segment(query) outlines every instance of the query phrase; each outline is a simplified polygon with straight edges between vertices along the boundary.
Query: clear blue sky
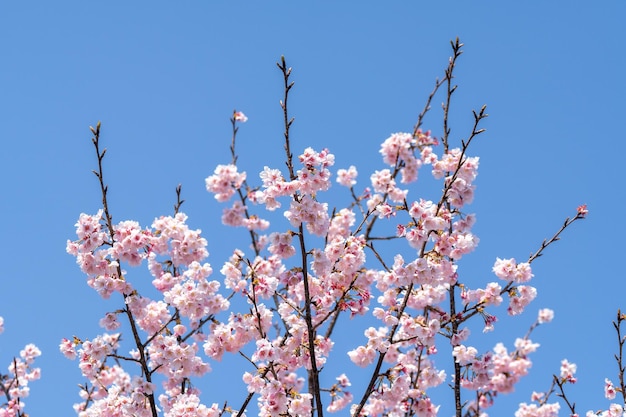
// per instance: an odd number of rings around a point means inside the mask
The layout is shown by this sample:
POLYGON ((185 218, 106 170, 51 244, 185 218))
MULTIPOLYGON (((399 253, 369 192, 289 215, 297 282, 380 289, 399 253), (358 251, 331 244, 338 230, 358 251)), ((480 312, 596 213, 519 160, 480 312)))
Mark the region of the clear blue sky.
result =
MULTIPOLYGON (((478 250, 461 265, 461 275, 487 281, 496 280, 490 271, 496 256, 524 259, 582 203, 587 203, 591 213, 533 265, 539 296, 519 320, 502 320, 486 346, 501 340, 511 347, 515 337, 523 335, 540 307, 555 309, 555 322, 538 330, 532 339, 543 345, 534 356, 532 374, 490 414, 510 415, 533 391, 547 388, 563 357, 579 364, 579 383, 570 391, 581 412, 609 406, 602 393, 604 377, 616 377, 612 354, 617 349, 611 323, 618 307, 624 308, 624 184, 625 55, 623 49, 626 9, 624 2, 500 2, 482 6, 473 2, 205 2, 146 2, 25 1, 0 3, 0 130, 1 232, 0 315, 4 317, 6 330, 0 337, 0 365, 4 368, 26 343, 35 342, 42 350, 42 379, 32 384, 27 410, 30 415, 73 415, 72 404, 78 401, 77 384, 83 382, 76 363, 65 360, 57 350, 61 337, 91 337, 103 331, 96 324, 104 312, 118 308, 120 300, 104 303, 87 285, 73 258, 65 253, 65 240, 74 238, 74 224, 80 212, 96 213, 101 200, 92 170, 97 166, 88 127, 102 120, 102 141, 108 149, 105 171, 115 220, 134 219, 148 226, 154 217, 172 213, 175 186, 181 182, 190 226, 203 230, 209 242, 210 261, 217 272, 234 246, 244 246, 245 233, 220 227, 221 208, 204 189, 204 180, 218 163, 229 163, 230 114, 237 107, 251 118, 240 130, 241 162, 251 177, 264 165, 282 166, 281 79, 274 63, 285 54, 296 82, 291 101, 294 149, 329 147, 336 156, 336 168, 358 165, 363 186, 369 169, 382 167, 377 147, 391 132, 410 131, 436 77, 440 77, 450 55, 449 40, 459 36, 466 46, 457 69, 458 94, 454 103, 452 137, 464 137, 471 127, 471 110, 488 104, 487 133, 480 137, 472 153, 481 157, 474 211, 478 217, 476 232, 481 240, 478 250)), ((215 371, 203 386, 205 404, 232 398, 235 405, 243 395, 226 388, 225 365, 213 364, 215 371)), ((440 135, 441 122, 435 111, 424 125, 440 135)), ((362 338, 360 331, 343 347, 362 338)), ((144 269, 134 274, 149 280, 144 269)))

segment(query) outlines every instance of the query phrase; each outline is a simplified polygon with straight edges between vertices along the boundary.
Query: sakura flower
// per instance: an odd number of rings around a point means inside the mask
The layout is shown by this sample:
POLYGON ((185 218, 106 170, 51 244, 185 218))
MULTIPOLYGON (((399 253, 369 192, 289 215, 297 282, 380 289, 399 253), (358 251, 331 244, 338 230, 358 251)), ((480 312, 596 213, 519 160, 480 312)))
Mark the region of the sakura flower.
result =
POLYGON ((463 345, 458 345, 453 348, 453 355, 455 358, 455 362, 459 363, 462 366, 467 365, 473 362, 478 352, 476 348, 472 347, 467 347, 463 345))
POLYGON ((375 349, 370 346, 364 347, 366 346, 360 346, 356 349, 348 352, 348 357, 349 355, 351 361, 357 365, 361 367, 365 367, 369 365, 374 361, 376 354, 375 349))
POLYGON ((344 372, 343 374, 336 378, 338 385, 344 388, 350 386, 351 386, 351 384, 347 376, 346 376, 344 372))
POLYGON ((244 123, 248 120, 248 118, 243 112, 239 111, 235 111, 233 114, 233 120, 236 121, 244 123))
POLYGON ((571 363, 564 358, 561 362, 560 372, 560 376, 562 380, 573 383, 577 382, 574 376, 575 372, 576 372, 577 368, 576 364, 571 363))
POLYGON ((504 280, 517 282, 518 283, 528 282, 533 276, 531 269, 530 264, 526 262, 518 264, 514 258, 504 259, 497 258, 492 271, 500 278, 504 280))
POLYGON ((378 170, 373 173, 370 178, 372 186, 375 191, 379 193, 385 193, 391 188, 395 187, 395 180, 392 178, 390 169, 384 169, 382 170, 378 170))
POLYGON ((299 393, 290 399, 288 411, 289 411, 289 415, 296 417, 304 417, 312 415, 312 395, 308 393, 299 393))
POLYGON ((339 169, 337 172, 337 182, 341 185, 346 187, 350 187, 356 184, 356 178, 358 174, 355 166, 350 166, 349 169, 339 169))
POLYGON ((328 405, 327 410, 328 412, 333 413, 341 410, 351 403, 353 399, 353 395, 349 392, 344 391, 340 394, 336 395, 331 399, 331 403, 328 405))
POLYGON ((605 378, 605 385, 604 390, 605 394, 605 398, 612 400, 615 398, 617 392, 612 382, 612 381, 607 378, 605 378))
POLYGON ((521 314, 526 306, 536 297, 537 293, 536 287, 528 286, 518 286, 511 296, 509 304, 507 311, 509 315, 516 315, 521 314))
POLYGON ((520 403, 518 409, 515 413, 515 417, 558 417, 558 412, 561 406, 557 403, 545 404, 539 406, 535 404, 520 403))
POLYGON ((463 328, 462 330, 455 334, 451 337, 451 345, 454 346, 460 345, 461 343, 469 337, 470 331, 468 328, 463 328))
POLYGON ((242 185, 246 178, 246 172, 238 173, 236 165, 231 164, 227 165, 219 165, 214 169, 214 174, 205 179, 207 191, 214 193, 217 201, 224 202, 230 199, 237 189, 241 188, 242 185))
POLYGON ((295 254, 295 247, 291 244, 293 235, 290 233, 273 233, 269 235, 270 245, 267 249, 273 254, 278 256, 283 259, 291 257, 295 254))
POLYGON ((306 227, 309 232, 319 236, 324 235, 328 229, 329 225, 328 204, 326 203, 320 203, 316 201, 309 195, 304 195, 299 201, 295 200, 292 200, 290 209, 284 212, 285 216, 295 228, 299 226, 303 223, 306 223, 306 227))
POLYGON ((539 310, 538 318, 537 321, 539 324, 548 323, 552 321, 554 317, 554 311, 550 309, 546 308, 539 310))
POLYGON ((165 417, 217 417, 221 416, 223 412, 219 408, 218 404, 214 403, 210 408, 200 403, 200 400, 198 396, 194 394, 185 393, 177 396, 165 407, 164 405, 165 417))
POLYGON ((386 203, 384 203, 377 206, 375 211, 378 213, 378 219, 389 218, 396 215, 394 214, 396 214, 393 208, 393 207, 386 203))
POLYGON ((223 209, 221 220, 223 224, 233 227, 238 227, 244 225, 245 219, 246 207, 241 203, 242 202, 238 200, 233 203, 232 207, 223 209))
POLYGON ((117 319, 117 315, 114 313, 108 312, 110 313, 106 313, 105 317, 101 319, 99 323, 101 327, 105 328, 106 330, 111 331, 117 329, 120 325, 120 324, 117 319))
POLYGON ((76 357, 76 349, 75 351, 76 344, 72 341, 65 338, 61 341, 59 348, 62 354, 67 358, 73 361, 76 357))

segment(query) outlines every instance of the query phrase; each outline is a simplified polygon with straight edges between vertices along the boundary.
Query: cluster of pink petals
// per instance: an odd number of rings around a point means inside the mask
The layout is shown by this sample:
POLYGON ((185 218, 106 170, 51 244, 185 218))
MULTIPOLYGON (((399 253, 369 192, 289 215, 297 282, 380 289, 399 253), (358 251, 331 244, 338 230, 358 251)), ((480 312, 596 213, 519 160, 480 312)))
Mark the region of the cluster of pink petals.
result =
POLYGON ((356 179, 358 172, 355 166, 351 166, 347 169, 341 169, 337 170, 337 182, 341 185, 347 187, 353 187, 356 183, 356 179))
POLYGON ((331 185, 330 178, 331 174, 327 167, 334 165, 334 155, 325 149, 318 153, 311 148, 306 148, 304 153, 299 156, 299 160, 303 166, 302 170, 298 170, 297 175, 299 183, 298 191, 302 194, 307 194, 314 195, 319 191, 328 190, 331 185))
POLYGON ((394 133, 382 143, 380 152, 383 157, 383 161, 390 166, 398 166, 400 160, 402 163, 401 174, 402 176, 401 183, 410 183, 416 181, 418 177, 418 171, 422 164, 422 154, 419 158, 414 155, 418 149, 423 149, 437 143, 436 139, 432 138, 429 132, 424 132, 418 130, 416 136, 408 133, 394 133))
POLYGON ((537 322, 538 322, 538 324, 548 323, 552 321, 554 317, 554 311, 550 309, 546 308, 539 310, 537 322))
POLYGON ((515 417, 558 417, 558 413, 561 406, 557 403, 548 403, 540 405, 534 404, 520 403, 518 410, 515 413, 515 417))
POLYGON ((138 222, 132 221, 124 221, 115 226, 114 243, 110 256, 115 259, 125 262, 132 266, 136 266, 140 265, 145 256, 142 250, 149 247, 152 237, 149 231, 141 230, 138 222))
POLYGON ((517 263, 515 259, 503 259, 497 258, 493 268, 495 275, 506 281, 513 281, 517 283, 522 283, 530 281, 534 275, 532 273, 530 264, 526 262, 522 263, 517 263))
POLYGON ((265 230, 271 225, 266 219, 262 219, 255 215, 247 215, 245 206, 239 201, 235 201, 231 207, 223 209, 222 220, 223 224, 233 227, 244 227, 250 230, 265 230))
POLYGON ((488 284, 485 289, 475 289, 475 290, 464 288, 461 295, 463 301, 466 305, 472 302, 483 305, 484 307, 493 305, 494 306, 500 305, 503 300, 501 294, 501 286, 497 283, 493 282, 488 284))
POLYGON ((239 111, 235 111, 233 115, 233 120, 235 121, 244 123, 247 122, 248 118, 243 112, 239 111))
POLYGON ((285 211, 285 216, 295 228, 304 223, 308 231, 313 234, 319 236, 323 236, 328 229, 330 220, 329 221, 328 207, 328 203, 321 203, 315 200, 309 195, 303 195, 300 199, 291 201, 290 209, 285 211))
POLYGON ((297 195, 304 196, 315 196, 317 192, 330 189, 331 183, 331 174, 328 168, 334 164, 334 155, 330 153, 326 148, 319 152, 307 147, 298 158, 303 168, 297 171, 296 179, 287 182, 279 169, 272 169, 266 166, 260 175, 263 184, 262 189, 255 192, 250 193, 249 197, 251 202, 258 204, 265 204, 266 209, 271 210, 281 207, 281 203, 277 200, 281 197, 297 195))
POLYGON ((536 296, 537 294, 536 288, 529 286, 518 286, 510 292, 509 291, 510 296, 509 305, 507 311, 509 315, 517 315, 521 314, 524 310, 536 296))
POLYGON ((299 180, 286 181, 279 169, 272 169, 266 166, 260 174, 263 186, 263 189, 250 194, 249 197, 252 202, 258 204, 265 204, 266 209, 272 211, 282 206, 278 199, 281 197, 292 195, 296 193, 299 188, 299 180))
MULTIPOLYGON (((453 352, 455 359, 463 368, 463 378, 461 382, 461 387, 480 393, 479 404, 472 403, 467 407, 474 408, 477 404, 483 410, 493 405, 491 399, 500 394, 505 394, 513 392, 515 384, 528 373, 532 363, 528 358, 529 354, 535 351, 539 345, 527 339, 517 339, 515 343, 515 350, 511 353, 499 342, 492 351, 480 356, 474 347, 461 345, 455 346, 453 352)), ((535 410, 536 406, 528 406, 521 404, 519 413, 523 413, 529 410, 535 410)), ((546 407, 544 411, 551 409, 546 407)), ((525 416, 530 414, 519 414, 525 416)))
POLYGON ((475 187, 473 183, 477 175, 477 170, 479 162, 479 157, 468 157, 462 154, 461 149, 456 148, 451 150, 440 159, 433 162, 433 169, 432 173, 435 178, 444 178, 444 183, 448 193, 447 198, 451 205, 457 208, 461 208, 466 204, 472 203, 473 199, 475 187))
POLYGON ((236 191, 241 188, 246 178, 246 172, 239 173, 236 165, 232 164, 226 165, 218 165, 215 170, 213 175, 207 177, 205 181, 207 191, 215 194, 215 199, 220 202, 228 201, 236 191))
MULTIPOLYGON (((145 351, 149 357, 148 366, 167 377, 164 383, 166 398, 161 403, 168 404, 169 415, 192 415, 179 413, 184 404, 193 404, 196 399, 190 391, 179 392, 179 388, 186 379, 203 375, 210 371, 210 366, 198 356, 200 349, 196 339, 205 344, 208 338, 196 330, 199 323, 229 308, 229 302, 218 292, 220 283, 208 280, 213 271, 208 263, 201 263, 208 255, 206 248, 207 243, 198 230, 192 230, 185 224, 187 217, 181 212, 172 217, 162 217, 155 219, 150 229, 142 230, 137 222, 125 221, 115 225, 111 236, 102 231, 102 211, 95 216, 81 215, 77 224, 78 241, 68 242, 68 252, 75 255, 79 264, 88 277, 88 283, 105 298, 116 292, 123 294, 137 327, 151 337, 145 345, 145 351), (136 293, 124 277, 119 274, 120 262, 135 266, 140 265, 145 258, 148 262, 148 268, 153 276, 153 286, 163 294, 163 301, 155 301, 136 293), (193 339, 185 341, 188 332, 196 333, 193 339), (187 319, 185 325, 180 319, 187 319), (95 241, 91 236, 99 236, 95 241)), ((70 359, 79 358, 81 371, 94 388, 93 392, 80 391, 85 402, 75 406, 81 416, 96 415, 152 415, 145 394, 153 391, 154 387, 145 385, 143 378, 133 378, 118 366, 107 366, 107 359, 118 356, 120 334, 107 334, 85 341, 63 339, 60 346, 61 352, 70 359)), ((106 314, 100 324, 108 330, 119 328, 118 315, 121 311, 106 314)), ((209 409, 199 405, 198 410, 204 410, 202 415, 220 415, 215 407, 209 409)), ((138 351, 130 351, 129 358, 138 359, 138 351)))
MULTIPOLYGON (((27 344, 20 352, 19 358, 13 358, 8 367, 8 374, 4 375, 0 374, 0 383, 3 397, 7 399, 6 403, 0 405, 0 417, 18 417, 23 415, 24 408, 26 404, 23 400, 28 397, 30 392, 29 383, 40 379, 41 375, 40 369, 33 367, 35 359, 41 355, 41 351, 33 344, 27 344)), ((4 332, 4 319, 0 316, 0 333, 4 332)))
POLYGON ((396 186, 396 182, 392 175, 391 171, 387 168, 382 170, 377 170, 371 175, 370 180, 373 188, 376 193, 384 194, 388 195, 390 200, 394 202, 403 202, 407 195, 408 190, 402 190, 396 186))
POLYGON ((586 417, 622 417, 626 414, 626 410, 624 409, 624 405, 615 403, 612 403, 608 410, 593 412, 595 411, 589 411, 586 413, 586 417))
MULTIPOLYGON (((330 188, 335 155, 307 147, 297 158, 301 166, 286 179, 281 170, 265 167, 260 174, 261 185, 248 188, 245 175, 234 164, 219 165, 205 183, 218 202, 227 202, 238 190, 241 197, 222 210, 222 224, 249 229, 255 245, 253 257, 236 248, 220 270, 226 289, 232 292, 228 298, 219 294, 220 283, 209 279, 214 270, 205 261, 207 243, 199 231, 188 228, 185 214, 156 218, 150 228, 142 229, 137 222, 124 221, 108 229, 102 211, 92 216, 82 214, 77 223, 77 239, 66 246, 88 277, 88 283, 105 298, 116 292, 124 295, 125 309, 105 314, 100 324, 110 332, 120 327, 122 312, 131 314, 140 335, 148 338, 144 346, 148 367, 164 377, 159 403, 165 417, 220 416, 233 410, 201 404, 199 391, 186 383, 212 370, 207 360, 221 360, 225 354, 241 352, 255 369, 242 377, 249 393, 255 394, 260 416, 311 416, 313 401, 302 376, 312 369, 312 357, 318 370, 326 367, 334 342, 325 332, 334 318, 345 312, 351 317, 370 313, 378 322, 364 331, 365 340, 356 342, 346 355, 357 367, 368 367, 380 360, 384 365, 360 416, 409 415, 436 416, 440 407, 432 402, 427 391, 446 382, 446 373, 434 366, 438 335, 449 336, 454 360, 463 370, 461 386, 483 394, 474 407, 486 408, 497 394, 510 393, 532 365, 527 356, 539 347, 528 339, 517 339, 513 353, 500 344, 482 356, 469 342, 468 328, 450 330, 450 324, 472 311, 484 317, 486 329, 492 329, 497 318, 485 310, 502 304, 503 287, 495 282, 474 290, 461 285, 462 312, 453 317, 446 313, 450 300, 450 290, 459 280, 457 261, 475 249, 480 241, 472 231, 476 216, 459 212, 473 198, 479 158, 465 156, 465 149, 452 149, 439 158, 432 147, 438 143, 429 133, 418 130, 415 134, 395 133, 384 141, 380 150, 384 163, 393 168, 378 169, 370 176, 371 186, 349 207, 333 210, 317 196, 330 188), (370 269, 366 258, 370 221, 395 219, 406 216, 391 239, 401 237, 413 250, 408 260, 399 254, 383 268, 370 269), (444 201, 408 200, 409 190, 396 186, 417 181, 419 168, 431 163, 434 178, 443 179, 444 201), (140 295, 127 280, 120 264, 138 267, 145 259, 153 279, 152 283, 161 299, 154 300, 140 295), (249 204, 262 205, 271 212, 287 204, 283 212, 286 228, 260 236, 256 232, 268 229, 271 224, 250 211, 249 204), (294 260, 308 234, 319 243, 294 260), (243 305, 243 311, 220 315, 235 305, 243 305), (356 221, 360 210, 364 221, 356 221)), ((120 356, 119 333, 102 335, 86 341, 64 339, 59 348, 68 359, 78 358, 81 371, 95 389, 81 392, 86 408, 79 416, 150 415, 146 395, 154 393, 156 387, 106 361, 120 356)), ((342 373, 335 384, 322 390, 331 397, 326 410, 333 413, 347 408, 356 413, 348 377, 342 373)), ((519 285, 534 277, 529 264, 498 258, 492 270, 499 278, 519 285)), ((536 295, 536 289, 528 285, 507 286, 510 315, 520 314, 536 295)), ((551 416, 558 412, 558 404, 521 404, 516 416, 551 416)), ((352 166, 337 171, 337 184, 351 188, 356 184, 357 170, 352 166)), ((563 362, 562 379, 574 383, 575 365, 563 362)), ((538 324, 551 321, 554 313, 546 308, 539 313, 538 324)), ((242 112, 233 113, 233 123, 248 120, 242 112)), ((138 362, 140 351, 132 350, 127 358, 138 362)), ((607 397, 615 393, 612 384, 606 386, 607 397)))
POLYGON ((196 394, 190 393, 185 393, 175 397, 169 401, 164 398, 161 402, 164 413, 164 417, 219 417, 223 415, 223 412, 215 402, 210 408, 200 403, 200 399, 196 394))
POLYGON ((570 382, 571 383, 575 383, 577 380, 574 375, 577 369, 577 365, 568 361, 566 358, 561 361, 560 374, 560 378, 564 381, 570 382))

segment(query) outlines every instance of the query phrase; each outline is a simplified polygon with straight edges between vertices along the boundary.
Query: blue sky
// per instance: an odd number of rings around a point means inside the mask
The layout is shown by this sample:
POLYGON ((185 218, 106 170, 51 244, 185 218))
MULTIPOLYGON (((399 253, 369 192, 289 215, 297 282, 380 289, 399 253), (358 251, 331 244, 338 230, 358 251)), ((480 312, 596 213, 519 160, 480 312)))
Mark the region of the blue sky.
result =
MULTIPOLYGON (((32 384, 27 410, 30 415, 73 415, 71 405, 79 400, 76 385, 82 382, 76 363, 65 360, 57 350, 61 337, 91 337, 101 332, 96 323, 104 312, 118 308, 120 300, 104 303, 86 284, 82 274, 64 248, 80 212, 96 213, 101 199, 92 171, 97 165, 88 127, 102 120, 102 141, 108 149, 105 170, 115 220, 134 219, 148 226, 154 217, 172 213, 175 186, 181 182, 190 226, 204 230, 216 272, 234 247, 246 245, 244 232, 220 226, 221 208, 204 189, 204 181, 216 164, 229 162, 230 114, 235 107, 251 118, 240 130, 240 163, 252 177, 265 165, 282 166, 281 77, 274 63, 283 55, 294 69, 290 112, 297 118, 292 131, 295 153, 308 146, 329 148, 336 156, 336 168, 358 165, 363 186, 370 170, 382 168, 378 146, 390 133, 411 130, 436 77, 441 77, 450 54, 449 41, 458 36, 466 45, 457 69, 458 93, 453 104, 452 137, 458 140, 471 130, 471 110, 488 104, 487 131, 469 152, 481 158, 475 203, 468 209, 478 215, 479 249, 461 263, 461 275, 486 282, 496 279, 490 271, 496 256, 524 259, 584 202, 591 212, 533 265, 539 295, 526 314, 514 321, 503 319, 484 346, 501 340, 510 345, 532 322, 539 307, 555 309, 555 322, 538 329, 533 339, 542 345, 535 355, 532 373, 512 395, 503 398, 491 415, 510 415, 533 391, 547 388, 563 357, 578 364, 579 383, 570 390, 580 412, 609 406, 601 393, 605 376, 617 379, 612 355, 617 346, 610 322, 624 302, 622 238, 626 232, 620 211, 623 207, 625 60, 623 50, 625 6, 623 2, 505 2, 481 5, 469 2, 235 2, 58 2, 28 1, 0 3, 0 118, 1 244, 4 261, 0 278, 0 312, 7 330, 0 336, 0 366, 5 367, 26 343, 35 342, 42 350, 42 379, 32 384)), ((224 402, 237 388, 225 389, 224 378, 240 379, 219 363, 203 387, 205 403, 224 402)), ((440 135, 439 96, 424 126, 440 135)), ((363 336, 360 331, 335 346, 337 356, 342 346, 363 336)), ((413 194, 421 197, 419 181, 413 194)))

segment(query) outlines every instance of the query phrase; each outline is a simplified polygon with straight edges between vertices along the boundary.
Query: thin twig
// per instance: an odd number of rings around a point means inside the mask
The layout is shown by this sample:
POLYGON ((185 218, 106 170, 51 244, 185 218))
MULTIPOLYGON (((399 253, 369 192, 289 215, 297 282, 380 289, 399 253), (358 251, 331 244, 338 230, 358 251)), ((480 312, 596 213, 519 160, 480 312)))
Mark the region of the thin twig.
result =
MULTIPOLYGON (((112 217, 109 210, 107 195, 108 189, 103 180, 103 166, 102 162, 106 153, 106 148, 100 152, 99 144, 101 123, 97 122, 96 128, 89 127, 93 135, 92 142, 95 148, 98 162, 98 170, 94 172, 99 181, 102 197, 102 202, 106 225, 108 229, 110 237, 110 244, 113 245, 115 241, 114 236, 115 232, 112 221, 112 217)), ((127 307, 123 310, 126 314, 130 325, 134 340, 140 356, 139 360, 146 382, 152 384, 151 374, 144 346, 141 340, 135 319, 130 308, 127 307)), ((149 402, 152 416, 157 417, 158 415, 154 394, 146 394, 149 402)), ((117 273, 118 279, 123 279, 120 261, 117 259, 117 273)), ((125 301, 133 294, 123 294, 125 301)))

